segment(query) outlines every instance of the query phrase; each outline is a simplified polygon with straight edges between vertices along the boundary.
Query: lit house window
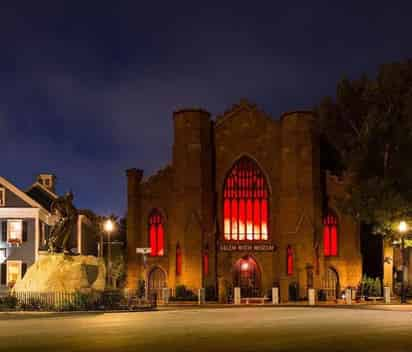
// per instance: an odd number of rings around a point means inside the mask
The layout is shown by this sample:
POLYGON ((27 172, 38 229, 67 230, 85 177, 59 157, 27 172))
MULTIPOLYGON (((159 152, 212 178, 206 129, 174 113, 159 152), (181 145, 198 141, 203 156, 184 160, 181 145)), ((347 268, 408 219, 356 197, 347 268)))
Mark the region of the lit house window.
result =
POLYGON ((149 240, 151 251, 150 256, 164 256, 164 226, 163 217, 159 210, 154 209, 151 213, 149 217, 149 224, 148 222, 149 230, 149 240))
POLYGON ((328 211, 327 215, 324 217, 323 222, 324 254, 326 256, 338 256, 338 222, 337 217, 332 211, 328 211))
POLYGON ((23 221, 21 220, 8 220, 7 225, 7 241, 10 243, 21 243, 23 239, 23 221))
POLYGON ((5 205, 6 200, 5 197, 5 193, 6 193, 4 188, 0 188, 0 207, 4 207, 5 205))
POLYGON ((10 287, 14 285, 19 278, 21 278, 21 270, 22 266, 20 261, 7 261, 7 285, 10 287))
POLYGON ((226 178, 224 186, 223 197, 224 238, 226 240, 242 241, 263 240, 268 240, 268 213, 269 215, 268 203, 269 191, 266 179, 256 163, 251 158, 243 157, 236 162, 236 163, 226 178))
POLYGON ((7 252, 6 248, 0 248, 0 264, 4 262, 6 260, 7 256, 7 252))

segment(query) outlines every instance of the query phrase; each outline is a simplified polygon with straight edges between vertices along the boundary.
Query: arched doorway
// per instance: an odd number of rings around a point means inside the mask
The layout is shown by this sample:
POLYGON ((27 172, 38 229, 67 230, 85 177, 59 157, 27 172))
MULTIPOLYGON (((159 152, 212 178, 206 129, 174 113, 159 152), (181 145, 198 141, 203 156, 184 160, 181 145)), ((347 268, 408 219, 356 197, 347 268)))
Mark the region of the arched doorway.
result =
POLYGON ((256 297, 261 295, 260 288, 260 272, 258 266, 256 262, 253 258, 249 256, 245 256, 237 261, 234 266, 234 270, 233 271, 234 275, 233 280, 233 287, 240 287, 242 297, 256 297))
POLYGON ((163 294, 162 289, 167 287, 166 284, 166 274, 161 268, 157 267, 153 269, 152 269, 150 273, 149 272, 148 283, 148 295, 150 298, 154 294, 156 294, 158 299, 162 299, 163 298, 163 294))
POLYGON ((330 267, 329 267, 326 272, 323 288, 325 290, 326 294, 326 298, 329 300, 338 298, 339 292, 340 291, 339 278, 338 274, 336 270, 330 267))

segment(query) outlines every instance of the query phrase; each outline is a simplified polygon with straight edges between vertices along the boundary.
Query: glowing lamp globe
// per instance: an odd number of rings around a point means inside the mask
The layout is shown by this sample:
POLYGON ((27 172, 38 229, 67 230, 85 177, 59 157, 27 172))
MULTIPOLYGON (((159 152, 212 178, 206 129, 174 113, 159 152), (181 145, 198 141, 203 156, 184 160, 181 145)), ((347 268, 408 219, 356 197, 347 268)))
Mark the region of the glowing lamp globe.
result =
POLYGON ((247 271, 249 268, 249 263, 247 262, 243 262, 241 265, 241 270, 243 271, 247 271))
POLYGON ((105 220, 104 226, 104 230, 109 233, 113 231, 114 227, 113 221, 109 220, 107 220, 106 222, 105 220))
POLYGON ((404 221, 400 221, 399 226, 399 232, 404 233, 408 230, 408 226, 406 222, 404 221))

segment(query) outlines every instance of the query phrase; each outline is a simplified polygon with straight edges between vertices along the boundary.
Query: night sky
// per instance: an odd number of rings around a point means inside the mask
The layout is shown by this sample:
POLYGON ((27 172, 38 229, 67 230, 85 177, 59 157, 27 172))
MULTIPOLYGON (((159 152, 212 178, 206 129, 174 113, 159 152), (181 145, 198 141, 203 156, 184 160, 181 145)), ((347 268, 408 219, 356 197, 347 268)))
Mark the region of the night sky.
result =
POLYGON ((244 97, 257 104, 276 119, 284 111, 311 108, 325 95, 334 95, 337 81, 344 76, 355 79, 362 73, 374 74, 379 64, 412 57, 411 20, 412 2, 387 1, 385 8, 375 1, 316 2, 312 1, 235 1, 169 2, 147 1, 17 1, 2 1, 0 8, 0 137, 1 145, 0 174, 24 189, 32 183, 36 174, 49 171, 57 175, 59 193, 73 189, 77 206, 106 214, 114 212, 122 216, 126 207, 126 169, 133 167, 144 168, 146 176, 168 163, 171 157, 172 135, 172 111, 180 107, 204 107, 214 115, 221 113, 244 97))

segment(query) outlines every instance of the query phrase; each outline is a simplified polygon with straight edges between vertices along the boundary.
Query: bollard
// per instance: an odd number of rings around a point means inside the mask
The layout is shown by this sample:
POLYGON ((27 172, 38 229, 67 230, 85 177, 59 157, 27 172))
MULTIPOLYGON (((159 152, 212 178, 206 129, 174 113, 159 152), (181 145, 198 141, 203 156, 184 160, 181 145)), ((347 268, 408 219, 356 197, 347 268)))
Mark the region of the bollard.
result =
POLYGON ((349 289, 348 287, 345 291, 345 298, 346 304, 352 304, 352 295, 350 287, 349 289))
POLYGON ((241 292, 240 287, 235 287, 234 290, 234 304, 239 305, 241 304, 241 292))
POLYGON ((198 288, 198 303, 199 305, 204 304, 205 304, 206 299, 205 298, 205 290, 204 288, 200 288, 199 290, 198 288))
POLYGON ((169 303, 170 293, 170 289, 168 288, 163 288, 162 291, 163 302, 164 304, 168 304, 169 303))
POLYGON ((276 305, 279 304, 279 288, 277 287, 273 287, 272 290, 272 304, 276 305))
POLYGON ((308 303, 310 306, 314 306, 315 304, 315 289, 313 288, 309 288, 308 291, 308 303))
POLYGON ((384 287, 384 303, 386 304, 390 304, 391 302, 391 288, 389 287, 384 287))

